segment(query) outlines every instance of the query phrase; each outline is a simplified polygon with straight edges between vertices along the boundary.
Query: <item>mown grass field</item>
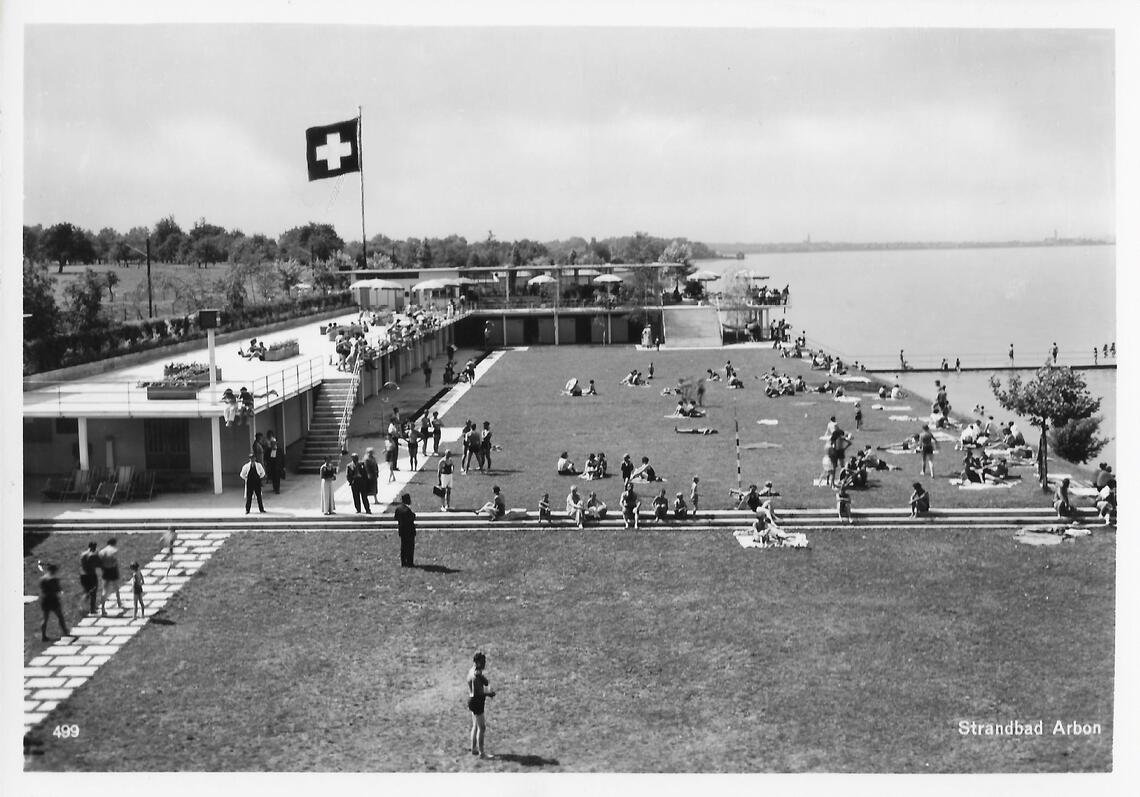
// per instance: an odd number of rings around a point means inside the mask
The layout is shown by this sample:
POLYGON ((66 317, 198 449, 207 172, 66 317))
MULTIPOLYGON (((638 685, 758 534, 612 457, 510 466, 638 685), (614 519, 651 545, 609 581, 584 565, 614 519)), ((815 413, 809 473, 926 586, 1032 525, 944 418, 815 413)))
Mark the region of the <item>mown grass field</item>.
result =
POLYGON ((1106 771, 1112 764, 1115 533, 1054 547, 1020 546, 1008 532, 847 529, 813 534, 811 551, 744 551, 727 532, 500 532, 481 527, 467 532, 421 532, 416 570, 401 569, 395 533, 251 533, 233 537, 168 606, 162 624, 151 624, 51 715, 39 731, 44 753, 27 761, 31 770, 145 770, 685 772, 1003 772, 1106 771), (488 707, 488 749, 500 757, 482 762, 468 754, 464 677, 475 649, 488 653, 490 682, 499 692, 488 707), (956 723, 970 719, 1098 722, 1100 736, 1025 738, 962 737, 956 723), (80 725, 79 739, 63 740, 49 734, 56 722, 80 725))
MULTIPOLYGON (((585 495, 592 489, 610 506, 615 508, 622 488, 618 464, 626 451, 637 464, 646 455, 666 484, 638 487, 645 508, 656 491, 664 487, 671 499, 678 490, 686 493, 693 475, 700 475, 703 506, 730 508, 729 488, 737 486, 733 417, 739 422, 744 487, 771 479, 782 495, 777 507, 810 508, 834 506, 834 492, 811 484, 820 473, 827 422, 834 414, 841 427, 855 435, 851 454, 858 448, 898 442, 921 428, 921 423, 892 421, 889 415, 929 416, 929 400, 918 397, 885 404, 912 407, 904 411, 871 409, 881 399, 869 393, 863 398, 864 430, 855 431, 853 405, 816 392, 768 399, 755 377, 775 366, 779 372, 802 373, 809 385, 822 384, 827 374, 809 369, 806 361, 781 358, 771 349, 641 352, 626 348, 544 347, 506 353, 444 419, 448 426, 462 426, 463 419, 492 422, 493 440, 504 448, 494 456, 492 474, 457 474, 452 504, 456 508, 475 508, 489 499, 493 483, 501 486, 508 505, 535 508, 543 492, 549 492, 554 507, 561 508, 572 483, 585 495), (707 369, 721 369, 729 357, 744 376, 745 390, 727 390, 722 383, 709 383, 705 399, 708 417, 697 419, 666 418, 676 407, 676 397, 661 396, 661 388, 675 386, 678 378, 703 376, 707 369), (595 482, 555 475, 555 461, 564 449, 581 469, 588 452, 605 452, 615 477, 595 482), (569 377, 596 381, 600 396, 575 398, 559 395, 569 377), (634 367, 646 372, 651 361, 656 375, 649 388, 619 386, 618 381, 634 367), (675 434, 674 428, 710 427, 719 432, 708 436, 675 434), (775 425, 759 425, 761 419, 778 421, 775 425)), ((964 492, 949 484, 948 476, 961 470, 962 454, 944 441, 936 458, 936 479, 918 478, 919 458, 911 453, 882 456, 903 470, 873 472, 869 489, 852 491, 853 507, 907 507, 913 481, 921 480, 932 494, 935 507, 1049 507, 1051 498, 1035 484, 1033 468, 1016 468, 1024 478, 1012 488, 964 492)), ((434 458, 411 484, 416 506, 439 508, 429 489, 436 482, 434 458)), ((1057 461, 1053 468, 1080 475, 1088 469, 1057 461)), ((848 395, 864 396, 853 383, 848 395)), ((452 446, 457 461, 462 446, 452 446)))

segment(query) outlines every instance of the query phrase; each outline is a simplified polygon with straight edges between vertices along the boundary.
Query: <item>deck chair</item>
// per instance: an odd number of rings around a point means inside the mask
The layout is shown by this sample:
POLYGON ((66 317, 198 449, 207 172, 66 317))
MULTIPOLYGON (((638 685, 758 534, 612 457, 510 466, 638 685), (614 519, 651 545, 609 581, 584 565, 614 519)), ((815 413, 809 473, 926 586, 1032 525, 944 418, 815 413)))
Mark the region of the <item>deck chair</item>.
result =
POLYGON ((61 493, 60 500, 75 499, 86 500, 90 494, 91 490, 91 471, 79 469, 74 472, 70 485, 61 493))
POLYGON ((103 481, 98 486, 94 493, 92 493, 92 502, 97 503, 101 503, 108 506, 112 505, 118 498, 118 493, 119 483, 110 481, 103 481))
POLYGON ((156 473, 149 471, 143 471, 135 474, 131 484, 131 498, 137 496, 141 497, 145 496, 149 502, 152 498, 155 490, 156 478, 156 473))
POLYGON ((125 501, 131 499, 133 495, 134 475, 134 465, 122 465, 117 468, 115 475, 114 480, 119 486, 119 500, 125 501))
POLYGON ((62 501, 65 493, 71 488, 73 481, 73 477, 63 476, 57 477, 49 477, 41 490, 41 495, 44 501, 62 501))

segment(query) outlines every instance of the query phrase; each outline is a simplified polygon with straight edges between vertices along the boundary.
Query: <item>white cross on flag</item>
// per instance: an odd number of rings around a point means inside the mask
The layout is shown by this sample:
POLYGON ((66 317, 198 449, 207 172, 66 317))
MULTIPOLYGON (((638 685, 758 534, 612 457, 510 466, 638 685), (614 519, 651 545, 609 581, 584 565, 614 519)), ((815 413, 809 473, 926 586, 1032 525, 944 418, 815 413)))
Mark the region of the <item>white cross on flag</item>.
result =
POLYGON ((306 148, 309 181, 323 179, 361 170, 358 134, 359 118, 330 125, 307 128, 306 133, 306 148))

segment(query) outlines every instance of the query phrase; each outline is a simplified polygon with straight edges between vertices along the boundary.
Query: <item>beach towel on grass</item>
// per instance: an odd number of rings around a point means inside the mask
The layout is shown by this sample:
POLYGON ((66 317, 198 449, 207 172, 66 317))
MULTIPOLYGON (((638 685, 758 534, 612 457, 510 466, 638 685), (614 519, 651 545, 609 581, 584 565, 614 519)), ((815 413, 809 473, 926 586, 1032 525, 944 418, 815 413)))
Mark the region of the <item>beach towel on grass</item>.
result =
POLYGON ((989 482, 979 483, 966 481, 959 478, 949 480, 950 484, 957 486, 961 490, 1009 489, 1014 485, 1008 482, 1002 483, 993 483, 989 482))
POLYGON ((855 403, 861 401, 860 397, 844 396, 839 396, 834 398, 835 402, 850 403, 855 403))
POLYGON ((861 376, 839 375, 837 378, 845 382, 864 383, 869 384, 871 381, 869 377, 861 376))
POLYGON ((1016 540, 1025 544, 1036 545, 1056 545, 1062 542, 1091 536, 1091 530, 1077 526, 1065 526, 1054 524, 1046 524, 1044 525, 1028 526, 1015 532, 1013 536, 1016 540))
POLYGON ((902 415, 892 415, 888 416, 889 420, 903 422, 915 423, 919 422, 919 418, 914 416, 902 415))
POLYGON ((742 444, 740 447, 747 450, 758 449, 782 448, 782 444, 768 442, 766 441, 760 441, 762 442, 742 444))
POLYGON ((778 425, 779 422, 778 419, 760 419, 756 422, 761 425, 778 425))
POLYGON ((813 406, 818 402, 812 401, 796 401, 792 402, 793 406, 813 406))
POLYGON ((806 536, 802 533, 789 533, 781 543, 775 544, 766 544, 754 538, 754 532, 750 529, 740 529, 733 532, 735 537, 742 547, 747 548, 794 548, 805 549, 810 547, 806 536))
POLYGON ((877 410, 886 410, 904 412, 913 410, 913 407, 909 405, 898 405, 890 406, 882 404, 872 404, 870 408, 877 410))
POLYGON ((957 442, 958 438, 946 432, 939 430, 933 432, 935 439, 941 442, 957 442))

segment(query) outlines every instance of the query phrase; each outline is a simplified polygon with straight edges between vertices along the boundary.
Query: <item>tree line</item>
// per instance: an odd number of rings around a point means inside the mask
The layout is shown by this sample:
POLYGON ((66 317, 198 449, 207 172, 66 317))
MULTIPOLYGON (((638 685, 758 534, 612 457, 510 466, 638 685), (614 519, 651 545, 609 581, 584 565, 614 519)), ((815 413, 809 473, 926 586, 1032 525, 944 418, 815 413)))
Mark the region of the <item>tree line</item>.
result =
POLYGON ((494 267, 504 265, 587 265, 674 262, 717 257, 716 253, 703 243, 657 237, 644 232, 603 239, 575 237, 557 241, 539 242, 528 239, 501 242, 491 231, 483 241, 469 242, 464 236, 399 240, 380 234, 368 239, 366 261, 364 245, 359 241, 344 242, 332 225, 313 222, 287 230, 274 239, 263 234, 247 235, 239 229, 227 230, 202 218, 186 231, 169 215, 150 227, 136 226, 124 233, 107 226, 95 232, 64 221, 50 226, 23 226, 23 258, 35 263, 53 263, 60 274, 67 265, 136 264, 145 261, 148 241, 153 262, 186 264, 204 267, 224 263, 256 264, 288 260, 310 267, 318 263, 332 263, 342 269, 351 267, 383 269, 494 267))

